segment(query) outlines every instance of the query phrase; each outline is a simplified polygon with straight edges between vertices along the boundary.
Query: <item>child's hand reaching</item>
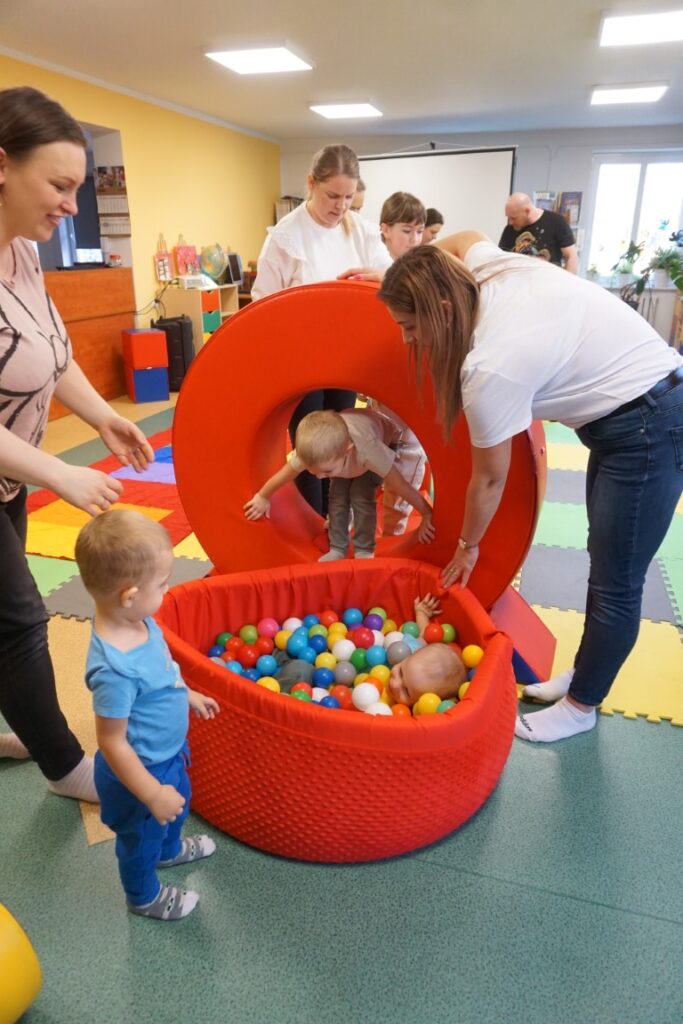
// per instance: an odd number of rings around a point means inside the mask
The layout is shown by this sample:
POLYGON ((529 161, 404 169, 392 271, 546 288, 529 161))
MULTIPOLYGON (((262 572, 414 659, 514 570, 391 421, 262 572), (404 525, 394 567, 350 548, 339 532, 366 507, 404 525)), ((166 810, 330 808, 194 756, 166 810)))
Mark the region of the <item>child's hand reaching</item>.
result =
POLYGON ((428 594, 421 598, 419 597, 414 600, 414 609, 416 621, 420 624, 420 616, 428 621, 433 617, 441 613, 441 609, 438 598, 428 594))
POLYGON ((184 797, 171 785, 165 784, 159 787, 147 804, 149 810, 155 819, 162 825, 175 821, 177 816, 181 813, 186 802, 184 797))
POLYGON ((243 508, 245 516, 248 520, 255 521, 264 516, 268 519, 270 511, 270 501, 257 492, 249 501, 244 504, 243 508))
POLYGON ((220 712, 220 707, 214 698, 202 694, 189 688, 188 693, 188 698, 190 706, 194 711, 197 717, 203 718, 206 720, 214 718, 216 713, 220 712))

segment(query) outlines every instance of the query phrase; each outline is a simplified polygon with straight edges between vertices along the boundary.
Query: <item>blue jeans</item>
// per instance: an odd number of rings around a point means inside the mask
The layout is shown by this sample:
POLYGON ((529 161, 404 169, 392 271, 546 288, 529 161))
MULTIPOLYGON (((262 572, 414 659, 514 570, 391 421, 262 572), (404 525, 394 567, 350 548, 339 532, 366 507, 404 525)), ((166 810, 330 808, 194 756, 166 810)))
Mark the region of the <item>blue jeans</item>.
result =
POLYGON ((159 824, 146 807, 120 782, 98 750, 95 756, 95 784, 101 803, 101 819, 116 835, 115 847, 121 881, 128 901, 134 905, 141 906, 154 900, 161 886, 155 870, 159 860, 170 860, 177 856, 181 848, 180 832, 189 811, 191 788, 186 768, 187 746, 185 745, 177 755, 163 762, 144 766, 162 785, 172 785, 185 799, 183 810, 176 820, 166 825, 159 824))
POLYGON ((638 636, 643 588, 647 569, 667 532, 683 487, 683 369, 659 382, 647 394, 612 413, 577 430, 581 442, 590 450, 586 485, 590 566, 584 631, 575 660, 575 672, 568 694, 582 704, 598 706, 607 694, 638 636))

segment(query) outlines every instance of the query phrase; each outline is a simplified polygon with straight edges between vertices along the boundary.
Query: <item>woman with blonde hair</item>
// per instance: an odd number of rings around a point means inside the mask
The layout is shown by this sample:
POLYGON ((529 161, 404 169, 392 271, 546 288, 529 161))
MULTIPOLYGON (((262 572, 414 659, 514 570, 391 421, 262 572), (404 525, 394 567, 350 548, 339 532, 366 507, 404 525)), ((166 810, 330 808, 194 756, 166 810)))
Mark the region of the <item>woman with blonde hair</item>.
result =
POLYGON ((590 569, 583 636, 572 668, 546 683, 525 687, 526 694, 557 704, 538 713, 518 718, 515 735, 534 742, 549 742, 589 730, 596 724, 596 711, 637 639, 645 573, 670 525, 683 485, 683 359, 633 309, 605 290, 545 262, 502 251, 483 234, 466 230, 436 244, 412 249, 387 271, 378 295, 402 330, 404 342, 411 347, 419 377, 424 357, 434 384, 439 418, 448 439, 457 416, 463 412, 469 429, 472 464, 458 546, 442 573, 443 585, 466 584, 478 558, 479 544, 497 510, 508 476, 512 437, 530 426, 532 419, 552 419, 573 428, 590 452, 587 473, 588 546, 590 569))

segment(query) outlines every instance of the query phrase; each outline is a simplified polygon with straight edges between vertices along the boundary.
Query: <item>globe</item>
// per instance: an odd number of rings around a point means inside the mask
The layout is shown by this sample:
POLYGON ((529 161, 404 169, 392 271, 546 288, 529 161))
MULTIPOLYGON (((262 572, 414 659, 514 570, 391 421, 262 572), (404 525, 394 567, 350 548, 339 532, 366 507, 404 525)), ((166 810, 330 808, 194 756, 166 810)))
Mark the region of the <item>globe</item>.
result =
POLYGON ((217 244, 202 248, 200 255, 200 265, 202 272, 210 277, 215 281, 219 281, 226 269, 228 261, 225 253, 221 245, 217 244))

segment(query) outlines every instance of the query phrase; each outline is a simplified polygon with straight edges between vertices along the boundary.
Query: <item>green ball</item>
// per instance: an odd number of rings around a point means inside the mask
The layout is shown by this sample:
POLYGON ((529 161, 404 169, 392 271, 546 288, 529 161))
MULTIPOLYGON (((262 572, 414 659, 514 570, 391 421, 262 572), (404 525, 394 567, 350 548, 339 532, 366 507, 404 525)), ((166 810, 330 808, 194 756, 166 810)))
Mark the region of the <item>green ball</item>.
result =
POLYGON ((217 636, 215 641, 216 645, 225 647, 227 642, 233 635, 231 632, 224 631, 217 636))
POLYGON ((456 642, 457 638, 457 632, 453 625, 449 623, 441 623, 443 631, 443 642, 447 643, 451 643, 456 642))
POLYGON ((327 628, 321 624, 316 624, 311 627, 308 632, 309 637, 317 635, 324 636, 326 639, 328 632, 327 628))
POLYGON ((298 690, 290 693, 290 697, 294 698, 301 701, 308 702, 312 702, 312 698, 306 691, 302 690, 298 690))
POLYGON ((415 621, 406 621, 401 625, 400 630, 403 634, 408 634, 416 638, 418 638, 420 634, 420 629, 415 621))
POLYGON ((239 636, 243 640, 245 644, 254 644, 258 636, 258 631, 256 625, 247 624, 242 627, 239 632, 239 636))
POLYGON ((349 659, 351 663, 358 672, 361 672, 365 670, 367 666, 367 654, 365 649, 361 648, 356 648, 352 653, 350 659, 349 659))
POLYGON ((455 706, 456 702, 454 699, 449 699, 441 701, 441 702, 436 709, 437 713, 443 713, 450 709, 451 707, 455 706))
POLYGON ((387 613, 385 609, 381 607, 376 606, 369 609, 368 614, 374 614, 378 615, 382 618, 383 622, 387 620, 387 613))

